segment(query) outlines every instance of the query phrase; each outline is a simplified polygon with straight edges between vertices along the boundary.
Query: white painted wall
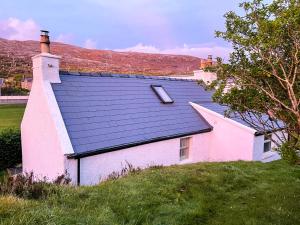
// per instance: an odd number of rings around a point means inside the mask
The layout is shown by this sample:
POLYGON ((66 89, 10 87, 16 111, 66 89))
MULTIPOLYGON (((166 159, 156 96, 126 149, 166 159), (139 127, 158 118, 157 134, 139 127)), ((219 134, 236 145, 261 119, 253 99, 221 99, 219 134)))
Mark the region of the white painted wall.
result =
POLYGON ((253 129, 236 122, 217 113, 205 108, 198 104, 190 103, 213 127, 213 131, 210 133, 210 140, 211 140, 209 148, 209 161, 229 161, 244 160, 248 161, 253 160, 254 136, 256 131, 253 129))
POLYGON ((145 168, 154 165, 160 165, 167 166, 175 164, 179 164, 192 163, 202 161, 207 161, 208 157, 208 153, 209 133, 203 133, 191 136, 190 149, 190 154, 188 159, 181 161, 179 157, 180 143, 180 138, 173 139, 157 142, 120 150, 111 152, 88 157, 80 159, 80 183, 83 185, 89 185, 99 183, 100 180, 106 179, 108 175, 115 171, 116 172, 122 170, 126 165, 126 161, 136 167, 145 168))
POLYGON ((217 79, 217 77, 216 73, 210 72, 206 72, 202 70, 196 70, 193 75, 189 76, 181 75, 183 76, 171 76, 171 77, 179 79, 186 79, 199 80, 203 80, 206 84, 210 84, 213 81, 217 79))
MULTIPOLYGON (((257 161, 268 162, 270 162, 275 160, 279 160, 281 157, 279 153, 273 150, 276 148, 275 142, 274 144, 272 141, 271 146, 272 151, 264 152, 264 135, 255 136, 254 147, 253 155, 254 153, 253 160, 257 161)), ((272 139, 279 141, 276 135, 274 134, 272 134, 272 139)), ((281 132, 277 132, 277 133, 280 137, 282 133, 281 132)))
POLYGON ((260 136, 256 136, 254 139, 253 156, 253 160, 256 161, 260 161, 262 160, 262 156, 264 151, 264 135, 258 135, 260 136))
POLYGON ((23 166, 23 172, 33 172, 36 177, 41 178, 46 176, 50 180, 54 179, 65 172, 65 154, 73 153, 73 149, 70 141, 57 103, 50 83, 60 82, 59 75, 59 57, 45 53, 41 54, 33 57, 33 75, 34 79, 32 88, 21 125, 22 148, 23 166))
POLYGON ((28 100, 29 96, 1 96, 0 94, 0 104, 26 104, 28 100))
POLYGON ((203 80, 206 84, 210 84, 215 80, 217 79, 217 74, 213 72, 206 72, 202 70, 197 70, 195 71, 194 72, 194 78, 197 80, 203 80))

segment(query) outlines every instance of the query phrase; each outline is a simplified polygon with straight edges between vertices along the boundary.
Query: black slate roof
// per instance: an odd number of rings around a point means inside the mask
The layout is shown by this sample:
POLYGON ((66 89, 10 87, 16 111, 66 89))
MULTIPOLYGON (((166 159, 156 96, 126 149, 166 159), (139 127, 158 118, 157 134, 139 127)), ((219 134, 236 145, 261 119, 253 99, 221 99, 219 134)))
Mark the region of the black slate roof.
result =
POLYGON ((108 74, 82 74, 76 73, 60 72, 61 83, 56 84, 52 84, 53 89, 75 152, 75 157, 81 157, 105 152, 146 143, 210 131, 212 128, 208 123, 188 102, 211 101, 212 92, 208 92, 194 81, 171 78, 153 77, 149 76, 108 74), (171 104, 163 104, 153 91, 150 85, 161 85, 175 102, 171 104))

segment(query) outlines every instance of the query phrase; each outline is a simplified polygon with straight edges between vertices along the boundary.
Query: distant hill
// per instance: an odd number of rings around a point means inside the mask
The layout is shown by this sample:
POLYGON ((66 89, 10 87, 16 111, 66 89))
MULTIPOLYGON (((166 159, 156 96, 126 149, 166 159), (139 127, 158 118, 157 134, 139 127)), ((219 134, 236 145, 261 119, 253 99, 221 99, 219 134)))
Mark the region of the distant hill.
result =
MULTIPOLYGON (((61 65, 61 69, 71 71, 96 72, 106 72, 119 73, 138 74, 167 75, 190 74, 195 70, 198 69, 201 61, 201 59, 196 57, 179 55, 155 54, 131 52, 117 52, 109 50, 92 50, 62 43, 52 42, 51 45, 51 53, 62 56, 61 65)), ((16 74, 20 73, 31 74, 31 69, 32 65, 31 61, 31 57, 39 53, 39 42, 35 41, 13 41, 0 38, 0 74, 16 74)))

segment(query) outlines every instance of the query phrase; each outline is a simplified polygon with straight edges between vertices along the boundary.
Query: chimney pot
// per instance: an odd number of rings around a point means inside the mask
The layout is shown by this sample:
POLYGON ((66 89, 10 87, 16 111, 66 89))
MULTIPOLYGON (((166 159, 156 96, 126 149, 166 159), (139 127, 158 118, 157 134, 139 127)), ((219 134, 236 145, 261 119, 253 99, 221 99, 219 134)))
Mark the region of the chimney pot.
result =
POLYGON ((40 42, 41 53, 50 53, 50 43, 49 34, 48 36, 49 32, 50 31, 42 30, 41 29, 40 42))

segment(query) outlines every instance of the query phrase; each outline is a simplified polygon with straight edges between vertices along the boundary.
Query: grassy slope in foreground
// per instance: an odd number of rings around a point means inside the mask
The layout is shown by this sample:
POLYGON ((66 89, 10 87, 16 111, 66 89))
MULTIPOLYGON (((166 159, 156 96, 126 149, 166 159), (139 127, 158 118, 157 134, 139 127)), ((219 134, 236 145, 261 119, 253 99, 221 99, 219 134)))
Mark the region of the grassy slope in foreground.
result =
POLYGON ((20 125, 25 108, 25 105, 21 105, 0 105, 0 132, 2 129, 15 127, 20 129, 20 125))
POLYGON ((10 196, 0 196, 0 224, 7 224, 148 224, 207 224, 224 225, 247 224, 251 225, 258 224, 266 225, 271 224, 283 225, 288 224, 293 225, 300 224, 300 167, 288 165, 280 161, 267 164, 248 162, 216 163, 201 163, 190 165, 178 166, 156 169, 148 169, 140 173, 132 174, 118 180, 105 182, 97 186, 76 188, 68 187, 59 187, 57 192, 44 200, 25 200, 10 196))

